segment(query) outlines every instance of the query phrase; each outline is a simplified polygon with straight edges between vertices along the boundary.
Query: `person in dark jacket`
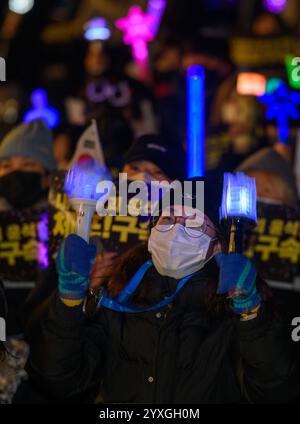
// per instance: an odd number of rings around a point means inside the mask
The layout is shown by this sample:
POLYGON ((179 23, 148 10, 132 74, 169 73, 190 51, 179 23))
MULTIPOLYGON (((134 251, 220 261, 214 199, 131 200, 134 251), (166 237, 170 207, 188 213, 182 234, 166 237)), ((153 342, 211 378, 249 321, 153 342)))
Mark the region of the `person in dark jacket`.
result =
MULTIPOLYGON (((3 139, 0 146, 0 219, 1 225, 7 225, 7 216, 1 212, 12 213, 21 212, 20 219, 27 211, 39 210, 46 208, 48 203, 47 199, 50 180, 50 174, 56 167, 52 146, 52 136, 51 131, 41 118, 32 122, 20 124, 12 129, 3 139)), ((20 336, 23 331, 20 314, 21 309, 30 290, 22 288, 21 281, 17 285, 15 280, 10 281, 6 274, 1 273, 2 278, 6 277, 4 283, 9 309, 7 321, 7 332, 8 336, 20 336)))
POLYGON ((42 318, 36 321, 30 335, 30 353, 27 368, 33 384, 58 402, 169 403, 228 403, 251 402, 286 402, 299 396, 300 385, 295 357, 282 323, 273 311, 267 286, 256 274, 256 270, 249 260, 240 254, 221 254, 222 242, 218 230, 208 217, 197 210, 194 216, 184 211, 180 216, 173 208, 163 212, 151 230, 148 245, 137 246, 118 259, 99 294, 99 308, 93 317, 84 315, 82 304, 89 285, 89 275, 95 255, 94 247, 72 233, 62 244, 58 258, 59 288, 42 318))
MULTIPOLYGON (((122 172, 127 174, 128 181, 143 181, 150 186, 151 181, 172 181, 176 179, 184 179, 185 171, 185 154, 181 145, 169 145, 165 143, 161 136, 154 134, 147 134, 138 138, 127 153, 123 165, 122 172)), ((49 268, 40 272, 38 280, 35 287, 30 293, 26 300, 22 313, 23 325, 26 328, 28 321, 32 321, 33 311, 37 309, 41 310, 40 305, 57 289, 58 279, 55 266, 49 268)), ((103 252, 97 255, 93 270, 93 274, 96 272, 98 276, 100 272, 105 275, 107 267, 112 265, 117 252, 103 252)), ((97 278, 91 277, 91 287, 99 285, 101 279, 97 278)), ((118 187, 118 180, 116 184, 118 187)))
MULTIPOLYGON (((20 225, 26 221, 26 217, 36 213, 47 207, 47 198, 51 173, 56 167, 52 146, 52 132, 41 118, 31 122, 21 124, 13 128, 0 142, 0 227, 5 228, 12 218, 16 223, 19 218, 20 225)), ((23 369, 28 353, 28 347, 24 339, 21 312, 24 302, 30 291, 22 282, 22 269, 16 273, 17 267, 9 271, 5 263, 4 256, 0 261, 1 275, 8 306, 6 321, 6 331, 7 337, 6 350, 12 354, 7 356, 0 370, 0 403, 11 403, 14 393, 23 380, 25 375, 23 369)), ((33 286, 35 282, 28 282, 33 286)))

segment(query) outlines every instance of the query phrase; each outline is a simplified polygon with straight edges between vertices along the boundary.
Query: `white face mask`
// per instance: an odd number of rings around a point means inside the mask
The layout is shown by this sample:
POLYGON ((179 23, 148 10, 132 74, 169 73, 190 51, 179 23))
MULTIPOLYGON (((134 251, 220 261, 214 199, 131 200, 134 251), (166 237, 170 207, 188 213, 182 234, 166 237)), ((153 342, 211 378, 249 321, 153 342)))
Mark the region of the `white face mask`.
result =
POLYGON ((182 225, 177 223, 171 230, 165 232, 161 232, 154 228, 152 228, 148 243, 148 250, 151 254, 153 263, 156 269, 161 275, 179 279, 196 272, 203 268, 206 263, 213 257, 215 252, 210 258, 206 259, 207 254, 212 238, 205 234, 198 238, 194 238, 189 236, 182 225))

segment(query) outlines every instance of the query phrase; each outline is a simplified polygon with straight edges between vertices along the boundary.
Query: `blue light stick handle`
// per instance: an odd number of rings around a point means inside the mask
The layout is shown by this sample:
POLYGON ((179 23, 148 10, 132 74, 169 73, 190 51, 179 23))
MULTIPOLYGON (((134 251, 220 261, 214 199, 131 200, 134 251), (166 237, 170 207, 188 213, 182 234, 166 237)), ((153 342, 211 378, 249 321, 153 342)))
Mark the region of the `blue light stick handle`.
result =
POLYGON ((80 203, 78 209, 77 208, 76 229, 76 234, 82 238, 88 243, 89 243, 90 233, 91 222, 95 211, 95 204, 92 204, 80 203))
POLYGON ((232 219, 231 221, 229 233, 229 238, 228 253, 243 253, 244 230, 244 227, 246 223, 242 220, 236 219, 232 219))

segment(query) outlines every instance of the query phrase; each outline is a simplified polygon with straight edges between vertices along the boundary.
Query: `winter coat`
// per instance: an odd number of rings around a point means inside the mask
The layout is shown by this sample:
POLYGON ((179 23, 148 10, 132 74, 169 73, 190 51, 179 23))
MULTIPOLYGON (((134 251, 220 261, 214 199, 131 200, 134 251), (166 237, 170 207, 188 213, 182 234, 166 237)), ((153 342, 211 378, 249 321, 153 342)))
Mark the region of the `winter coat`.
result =
MULTIPOLYGON (((30 353, 27 369, 32 382, 44 392, 59 400, 90 403, 100 399, 105 402, 123 403, 196 403, 286 402, 300 396, 300 379, 289 333, 284 327, 280 319, 276 319, 268 304, 263 304, 257 318, 244 322, 232 314, 217 316, 211 315, 204 300, 207 283, 205 272, 201 271, 180 291, 173 303, 159 311, 134 314, 121 313, 102 308, 92 319, 85 317, 81 306, 71 308, 64 305, 58 297, 54 298, 30 335, 30 353)), ((158 274, 152 267, 146 274, 142 283, 148 287, 147 298, 138 306, 146 306, 157 302, 174 292, 178 281, 158 274)))

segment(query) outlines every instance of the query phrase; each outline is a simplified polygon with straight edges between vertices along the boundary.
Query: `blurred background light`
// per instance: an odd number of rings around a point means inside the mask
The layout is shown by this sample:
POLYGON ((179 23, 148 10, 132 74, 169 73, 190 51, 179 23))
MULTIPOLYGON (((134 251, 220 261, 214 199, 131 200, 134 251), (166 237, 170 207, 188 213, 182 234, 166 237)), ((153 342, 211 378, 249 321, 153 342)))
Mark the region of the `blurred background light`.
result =
POLYGON ((133 5, 129 10, 127 16, 119 19, 115 22, 116 27, 120 30, 124 32, 123 40, 126 45, 130 45, 132 47, 132 51, 134 58, 137 62, 147 60, 148 56, 148 50, 147 43, 153 40, 155 35, 152 30, 151 26, 154 21, 154 17, 144 13, 141 7, 137 5, 133 5))
POLYGON ((48 217, 47 213, 43 213, 40 221, 38 224, 38 236, 39 240, 38 245, 38 262, 41 269, 45 269, 48 268, 49 264, 49 252, 47 242, 49 238, 48 227, 49 222, 48 221, 48 217))
POLYGON ((9 0, 9 9, 13 12, 17 13, 18 14, 24 14, 28 12, 33 8, 34 4, 34 0, 9 0))
POLYGON ((199 65, 191 65, 187 71, 187 170, 189 178, 204 176, 205 148, 205 116, 204 93, 204 84, 205 74, 204 67, 199 65))
POLYGON ((298 106, 300 103, 300 92, 290 91, 287 86, 283 81, 279 86, 274 92, 263 95, 258 97, 261 103, 266 104, 266 120, 275 120, 277 125, 279 141, 284 144, 288 144, 289 140, 289 119, 298 120, 300 116, 298 110, 298 106))
POLYGON ((153 16, 154 18, 151 28, 154 34, 156 34, 158 30, 166 7, 166 0, 149 0, 147 10, 147 14, 153 16))
POLYGON ((24 123, 30 122, 36 119, 44 119, 47 124, 49 128, 53 128, 57 126, 60 120, 59 113, 52 107, 48 105, 48 100, 46 91, 42 89, 38 89, 33 92, 31 97, 32 103, 32 107, 25 115, 23 119, 24 123))
POLYGON ((107 22, 104 18, 100 17, 96 17, 87 22, 86 26, 85 24, 84 36, 87 40, 92 41, 104 41, 109 39, 111 35, 111 32, 107 22))
POLYGON ((285 59, 285 62, 288 79, 289 84, 292 88, 300 90, 300 71, 299 73, 300 67, 300 62, 298 57, 294 57, 293 55, 287 55, 285 59))
POLYGON ((269 12, 276 13, 281 13, 285 8, 287 4, 288 0, 264 0, 264 6, 269 12))
POLYGON ((270 94, 277 90, 282 83, 283 85, 283 81, 279 78, 275 77, 271 78, 269 78, 266 83, 266 93, 269 94, 270 94))
POLYGON ((266 88, 266 79, 264 75, 258 73, 250 72, 240 72, 237 78, 237 92, 242 95, 248 95, 259 96, 265 94, 266 88))

